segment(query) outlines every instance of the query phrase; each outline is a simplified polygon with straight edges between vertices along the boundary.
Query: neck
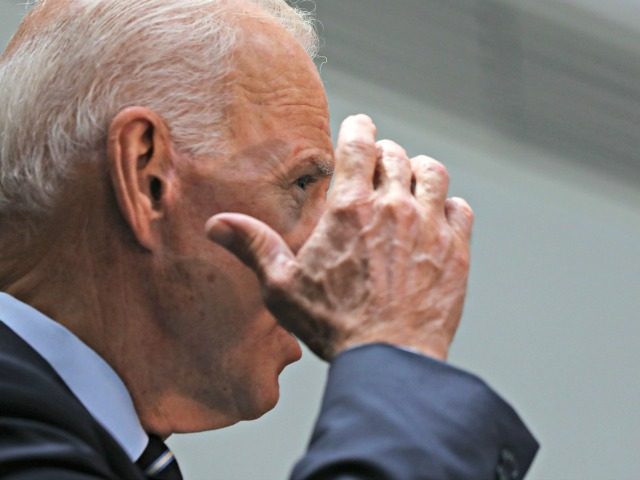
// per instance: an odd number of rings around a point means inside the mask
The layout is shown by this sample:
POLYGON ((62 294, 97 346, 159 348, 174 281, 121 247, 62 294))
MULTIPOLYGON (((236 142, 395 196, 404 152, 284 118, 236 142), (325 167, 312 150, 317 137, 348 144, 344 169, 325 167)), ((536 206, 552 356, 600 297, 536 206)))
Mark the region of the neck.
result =
POLYGON ((125 369, 124 364, 130 350, 127 346, 131 338, 137 337, 134 320, 146 318, 143 306, 135 299, 142 298, 133 288, 140 283, 134 280, 140 273, 131 268, 135 263, 126 258, 143 254, 126 247, 117 228, 107 228, 108 219, 90 214, 97 211, 88 199, 81 201, 70 201, 53 209, 46 217, 24 219, 4 218, 0 220, 3 226, 0 236, 0 289, 27 303, 66 327, 104 358, 120 375, 125 369))

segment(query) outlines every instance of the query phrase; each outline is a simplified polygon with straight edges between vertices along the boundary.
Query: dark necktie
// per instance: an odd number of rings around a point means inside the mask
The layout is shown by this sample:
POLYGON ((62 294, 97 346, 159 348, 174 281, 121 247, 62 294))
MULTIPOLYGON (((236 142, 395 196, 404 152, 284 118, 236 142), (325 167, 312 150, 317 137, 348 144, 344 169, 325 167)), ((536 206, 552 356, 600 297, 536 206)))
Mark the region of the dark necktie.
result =
POLYGON ((182 476, 179 469, 177 462, 173 454, 160 438, 154 435, 149 435, 149 442, 141 457, 135 462, 149 480, 182 480, 182 476))

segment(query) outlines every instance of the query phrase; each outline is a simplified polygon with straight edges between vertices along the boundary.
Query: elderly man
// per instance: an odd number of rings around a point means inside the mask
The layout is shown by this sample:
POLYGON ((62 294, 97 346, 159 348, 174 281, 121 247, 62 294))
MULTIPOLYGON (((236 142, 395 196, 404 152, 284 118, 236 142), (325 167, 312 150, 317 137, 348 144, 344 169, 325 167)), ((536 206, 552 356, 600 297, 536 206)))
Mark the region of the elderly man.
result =
POLYGON ((363 114, 344 120, 335 153, 331 144, 325 94, 312 60, 316 40, 307 18, 280 0, 47 0, 32 9, 0 60, 0 290, 0 400, 0 476, 10 479, 114 479, 181 478, 176 462, 161 441, 171 434, 220 428, 262 415, 278 402, 278 374, 302 354, 294 334, 331 365, 322 411, 308 451, 291 474, 294 479, 522 479, 538 446, 513 410, 478 379, 443 363, 463 310, 472 212, 462 199, 447 199, 447 173, 442 165, 426 157, 409 158, 397 143, 376 140, 374 123, 363 114))

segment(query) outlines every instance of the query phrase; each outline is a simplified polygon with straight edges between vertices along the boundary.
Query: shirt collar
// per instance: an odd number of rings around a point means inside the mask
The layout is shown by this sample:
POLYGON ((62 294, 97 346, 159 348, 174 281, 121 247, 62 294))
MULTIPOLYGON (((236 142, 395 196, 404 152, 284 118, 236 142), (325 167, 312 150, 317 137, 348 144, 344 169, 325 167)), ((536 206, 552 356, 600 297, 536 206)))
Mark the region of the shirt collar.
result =
POLYGON ((141 425, 128 390, 116 372, 92 349, 66 328, 30 306, 5 293, 0 292, 0 320, 18 335, 49 363, 73 393, 98 422, 117 440, 132 461, 138 459, 148 443, 148 437, 141 425))

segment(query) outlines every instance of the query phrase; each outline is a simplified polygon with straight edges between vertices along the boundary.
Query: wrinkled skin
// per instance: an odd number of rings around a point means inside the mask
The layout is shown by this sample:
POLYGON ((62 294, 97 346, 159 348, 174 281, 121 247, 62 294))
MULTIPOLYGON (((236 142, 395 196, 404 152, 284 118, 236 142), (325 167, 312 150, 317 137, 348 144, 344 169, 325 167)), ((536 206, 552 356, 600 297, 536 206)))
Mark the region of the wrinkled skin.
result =
MULTIPOLYGON (((257 11, 238 18, 240 30, 229 81, 232 102, 227 111, 228 147, 225 154, 193 158, 178 150, 162 117, 144 106, 131 106, 117 113, 109 125, 105 163, 81 162, 50 213, 35 222, 34 236, 27 242, 16 240, 25 227, 15 218, 15 230, 0 229, 0 287, 66 326, 105 359, 126 383, 145 430, 161 435, 219 428, 258 417, 275 406, 279 397, 278 376, 286 366, 300 358, 300 344, 265 307, 256 276, 235 257, 207 239, 202 227, 211 215, 221 212, 241 212, 270 224, 294 251, 304 243, 324 210, 333 161, 326 96, 316 68, 301 46, 283 29, 257 11)), ((65 6, 53 0, 31 14, 17 41, 26 41, 48 21, 47 9, 65 6)))
MULTIPOLYGON (((376 142, 374 124, 365 116, 350 117, 343 125, 335 155, 331 144, 325 92, 312 62, 287 31, 257 13, 243 18, 231 78, 233 101, 228 111, 229 155, 193 158, 178 150, 162 117, 144 106, 130 106, 117 114, 109 126, 105 163, 80 162, 47 216, 29 219, 33 235, 24 235, 26 222, 20 217, 0 219, 0 287, 66 326, 107 361, 125 382, 145 430, 159 435, 213 429, 260 416, 277 404, 279 373, 302 353, 291 331, 327 361, 348 347, 369 342, 385 342, 411 348, 444 359, 460 319, 468 269, 468 248, 472 214, 464 200, 447 199, 447 176, 443 166, 427 157, 411 158, 394 142, 376 142), (326 198, 335 156, 336 169, 333 187, 326 198)), ((50 0, 30 15, 14 42, 26 41, 46 25, 50 11, 66 7, 68 1, 50 0)))
POLYGON ((336 154, 337 160, 335 182, 329 197, 327 209, 313 233, 296 256, 273 229, 249 217, 230 214, 218 215, 209 220, 207 227, 210 238, 232 251, 256 272, 261 280, 266 302, 278 320, 301 339, 320 357, 329 360, 347 348, 366 343, 383 342, 414 349, 428 355, 444 360, 460 320, 467 282, 472 211, 463 199, 446 199, 449 175, 440 163, 423 156, 410 159, 402 148, 390 141, 375 142, 375 127, 368 117, 362 115, 348 118, 343 124, 336 154))

